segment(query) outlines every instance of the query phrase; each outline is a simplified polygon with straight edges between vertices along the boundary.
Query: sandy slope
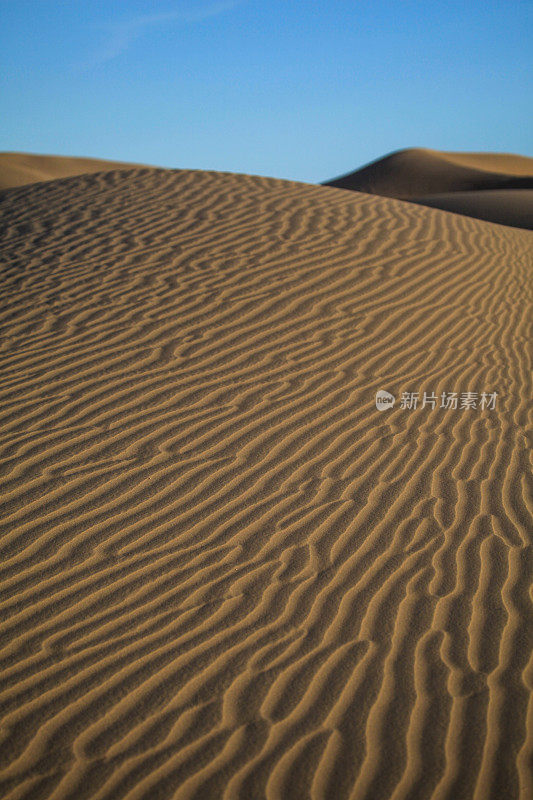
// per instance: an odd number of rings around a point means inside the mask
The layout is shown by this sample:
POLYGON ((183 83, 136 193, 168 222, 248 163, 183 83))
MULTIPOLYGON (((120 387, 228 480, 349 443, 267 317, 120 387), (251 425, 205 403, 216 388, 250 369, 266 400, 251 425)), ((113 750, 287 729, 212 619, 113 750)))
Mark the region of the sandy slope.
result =
POLYGON ((469 216, 511 226, 524 228, 529 230, 533 229, 533 190, 521 189, 507 189, 503 190, 477 191, 467 191, 443 193, 410 198, 411 202, 442 209, 469 216))
POLYGON ((517 155, 492 153, 451 153, 415 148, 395 152, 358 170, 327 182, 330 186, 403 199, 487 220, 529 229, 533 228, 533 159, 517 155))
POLYGON ((1 578, 0 796, 10 800, 199 799, 434 800, 529 798, 533 792, 530 768, 533 739, 528 707, 532 678, 529 589, 531 550, 525 435, 530 384, 531 233, 403 202, 328 188, 244 176, 147 170, 89 175, 9 190, 2 198, 1 429, 3 504, 1 578), (498 391, 496 409, 375 409, 377 391, 498 391))
POLYGON ((123 169, 130 169, 140 166, 124 162, 117 162, 100 159, 44 155, 13 152, 0 152, 0 189, 4 189, 67 177, 110 170, 123 169))

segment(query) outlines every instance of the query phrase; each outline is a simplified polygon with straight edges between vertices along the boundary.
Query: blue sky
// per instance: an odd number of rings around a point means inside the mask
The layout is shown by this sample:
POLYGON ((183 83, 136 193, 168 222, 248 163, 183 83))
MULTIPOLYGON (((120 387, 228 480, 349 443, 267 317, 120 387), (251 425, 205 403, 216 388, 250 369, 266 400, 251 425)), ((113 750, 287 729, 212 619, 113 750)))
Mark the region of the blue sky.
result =
POLYGON ((532 85, 533 3, 529 0, 442 0, 364 0, 311 2, 306 0, 166 0, 162 2, 99 0, 0 0, 0 81, 1 101, 0 150, 92 156, 173 167, 223 170, 316 182, 347 172, 398 148, 417 146, 446 150, 503 151, 533 155, 532 85))

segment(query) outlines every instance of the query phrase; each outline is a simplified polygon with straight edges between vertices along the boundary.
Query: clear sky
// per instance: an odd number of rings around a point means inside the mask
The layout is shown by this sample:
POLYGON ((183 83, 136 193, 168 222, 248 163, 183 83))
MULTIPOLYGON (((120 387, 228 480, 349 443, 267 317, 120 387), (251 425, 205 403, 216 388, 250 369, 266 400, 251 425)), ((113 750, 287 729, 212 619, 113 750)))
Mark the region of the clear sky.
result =
POLYGON ((533 3, 529 0, 323 0, 164 0, 160 3, 141 0, 0 0, 0 150, 89 156, 183 168, 214 169, 316 182, 350 171, 397 148, 416 146, 447 150, 502 151, 533 155, 532 75, 533 3))

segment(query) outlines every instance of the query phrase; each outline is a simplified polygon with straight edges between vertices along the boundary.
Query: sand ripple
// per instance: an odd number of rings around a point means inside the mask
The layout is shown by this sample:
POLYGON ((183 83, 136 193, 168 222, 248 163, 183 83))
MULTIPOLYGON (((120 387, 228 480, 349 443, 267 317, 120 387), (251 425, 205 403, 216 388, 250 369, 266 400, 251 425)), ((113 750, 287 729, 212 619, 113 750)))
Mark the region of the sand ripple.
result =
POLYGON ((1 475, 3 499, 0 580, 0 794, 7 800, 259 799, 366 800, 530 798, 532 734, 528 707, 531 685, 531 498, 526 441, 530 384, 531 233, 391 199, 249 176, 140 169, 89 175, 9 190, 2 195, 2 308, 0 318, 1 475), (497 410, 375 410, 374 395, 381 388, 391 391, 498 391, 497 410))

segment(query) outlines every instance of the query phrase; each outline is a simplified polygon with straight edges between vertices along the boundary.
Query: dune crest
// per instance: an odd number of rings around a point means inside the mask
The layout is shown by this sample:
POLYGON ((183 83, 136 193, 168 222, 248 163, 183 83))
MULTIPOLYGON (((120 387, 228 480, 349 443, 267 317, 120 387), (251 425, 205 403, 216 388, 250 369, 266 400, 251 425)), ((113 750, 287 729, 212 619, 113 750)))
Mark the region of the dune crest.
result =
POLYGON ((136 169, 79 176, 11 189, 0 196, 4 302, 0 310, 0 438, 3 515, 0 530, 0 795, 6 800, 297 800, 438 800, 523 799, 533 794, 530 766, 533 737, 527 714, 531 691, 531 523, 526 432, 532 381, 527 346, 531 320, 532 234, 392 199, 271 179, 218 173, 136 169), (440 397, 475 392, 475 406, 441 408, 440 397), (484 391, 498 394, 494 408, 481 407, 484 391), (402 397, 420 392, 419 404, 407 409, 402 397), (438 397, 436 407, 422 406, 422 392, 438 397))

